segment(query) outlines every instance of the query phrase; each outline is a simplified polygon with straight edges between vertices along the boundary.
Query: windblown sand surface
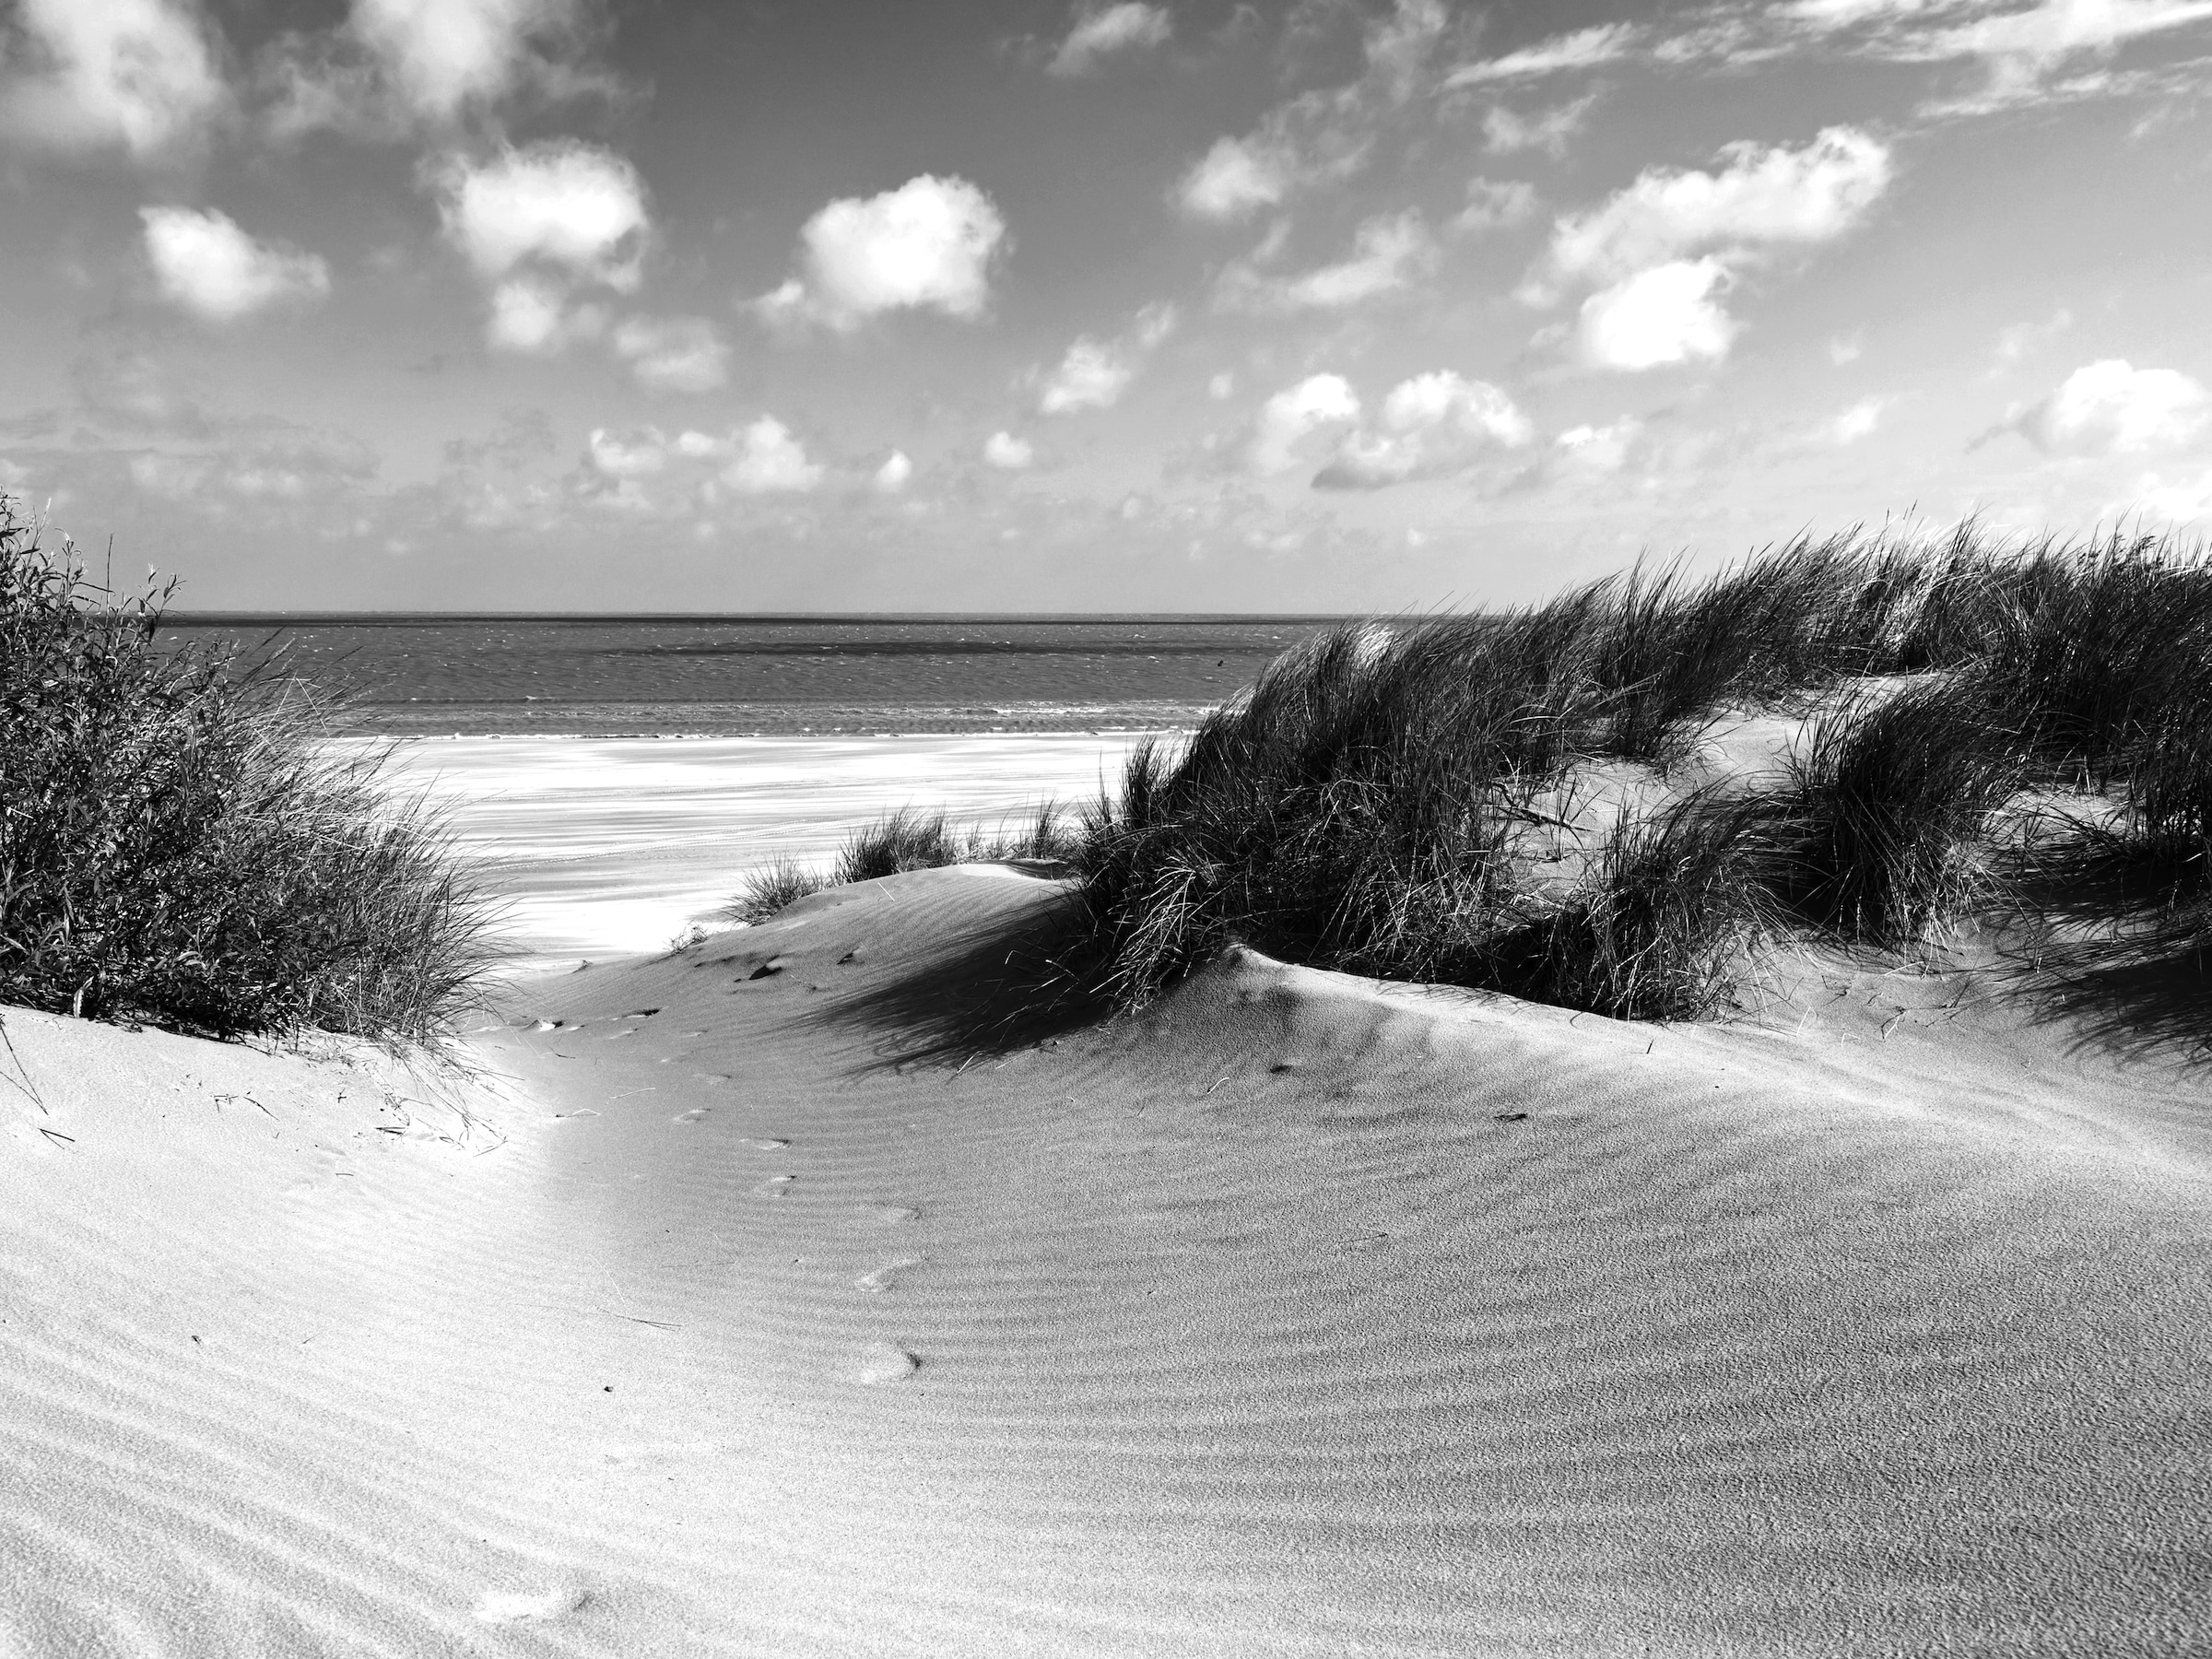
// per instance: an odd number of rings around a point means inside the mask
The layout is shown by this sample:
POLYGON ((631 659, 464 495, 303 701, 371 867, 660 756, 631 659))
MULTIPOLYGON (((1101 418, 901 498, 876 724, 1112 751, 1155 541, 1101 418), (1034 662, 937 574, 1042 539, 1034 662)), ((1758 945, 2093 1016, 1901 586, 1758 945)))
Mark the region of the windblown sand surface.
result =
POLYGON ((1009 951, 1047 926, 1055 887, 1005 874, 944 870, 836 891, 678 955, 532 982, 475 1050, 488 1077, 444 1106, 388 1065, 289 1058, 15 1012, 0 1173, 0 1653, 805 1654, 2185 1654, 2212 1644, 2212 1216, 2206 1078, 2154 1041, 1945 979, 1806 968, 1759 1018, 1715 1028, 1634 1028, 1493 997, 1390 988, 1236 956, 1198 975, 1146 1019, 971 1036, 1009 951))

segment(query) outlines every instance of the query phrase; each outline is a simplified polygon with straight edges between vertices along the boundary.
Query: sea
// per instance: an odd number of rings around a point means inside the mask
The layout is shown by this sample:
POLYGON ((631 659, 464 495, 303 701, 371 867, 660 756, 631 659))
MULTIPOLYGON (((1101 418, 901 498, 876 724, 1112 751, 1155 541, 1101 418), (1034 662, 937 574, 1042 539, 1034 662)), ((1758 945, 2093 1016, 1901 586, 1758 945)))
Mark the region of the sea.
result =
POLYGON ((171 613, 160 632, 164 643, 208 642, 266 656, 348 694, 356 730, 390 736, 524 735, 670 736, 1157 730, 1184 727, 1254 677, 1271 658, 1335 618, 1235 616, 680 616, 348 615, 171 613))
POLYGON ((394 795, 428 801, 446 818, 459 851, 500 905, 497 980, 519 996, 532 975, 571 971, 581 962, 662 950, 697 928, 714 928, 748 871, 781 856, 825 868, 847 835, 900 806, 995 828, 1050 804, 1069 810, 1109 791, 1139 742, 1172 743, 1277 656, 1335 619, 1312 617, 806 616, 726 617, 200 614, 165 618, 160 642, 223 646, 324 684, 347 700, 338 752, 375 758, 394 795))

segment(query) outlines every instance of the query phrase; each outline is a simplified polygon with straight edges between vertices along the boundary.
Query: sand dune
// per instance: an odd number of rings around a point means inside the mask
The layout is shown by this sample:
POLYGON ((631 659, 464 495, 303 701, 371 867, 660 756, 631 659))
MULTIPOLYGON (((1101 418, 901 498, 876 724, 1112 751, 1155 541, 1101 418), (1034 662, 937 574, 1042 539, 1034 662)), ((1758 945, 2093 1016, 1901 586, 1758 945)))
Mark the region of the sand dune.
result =
POLYGON ((1714 1028, 1632 1027, 1477 994, 1386 987, 1241 956, 1215 964, 1140 1020, 978 1030, 1008 953, 1050 927, 1051 884, 947 870, 839 890, 677 955, 529 982, 474 1048, 486 1075, 445 1103, 381 1062, 287 1058, 16 1012, 0 1199, 4 1278, 0 1653, 1033 1654, 2188 1653, 2212 1643, 2212 1183, 2205 1078, 2169 1053, 2084 1044, 2088 1030, 1930 980, 1806 965, 1758 1018, 1714 1028))

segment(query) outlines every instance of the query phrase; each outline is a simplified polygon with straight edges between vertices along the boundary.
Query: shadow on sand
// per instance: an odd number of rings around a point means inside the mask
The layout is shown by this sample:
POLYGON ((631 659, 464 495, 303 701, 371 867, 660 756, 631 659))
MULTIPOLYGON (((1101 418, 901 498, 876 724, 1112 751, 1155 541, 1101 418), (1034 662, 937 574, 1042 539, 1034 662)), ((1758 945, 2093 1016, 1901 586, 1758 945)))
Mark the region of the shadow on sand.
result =
POLYGON ((2130 1060, 2158 1060, 2195 1069, 2212 1066, 2212 959, 2201 946, 2171 946, 2155 942, 2112 942, 2071 947, 2047 956, 2032 970, 2023 967, 2017 989, 2049 1017, 2065 1020, 2077 1033, 2076 1048, 2101 1051, 2130 1060))
POLYGON ((806 1018, 812 1023, 865 1029, 874 1032, 873 1059, 853 1069, 863 1074, 917 1065, 963 1064, 1008 1053, 1096 1023, 1107 1016, 1112 1005, 1081 966, 1080 956, 1088 935, 1079 899, 1063 890, 1013 914, 1004 914, 947 936, 940 949, 886 981, 818 1006, 806 1018))

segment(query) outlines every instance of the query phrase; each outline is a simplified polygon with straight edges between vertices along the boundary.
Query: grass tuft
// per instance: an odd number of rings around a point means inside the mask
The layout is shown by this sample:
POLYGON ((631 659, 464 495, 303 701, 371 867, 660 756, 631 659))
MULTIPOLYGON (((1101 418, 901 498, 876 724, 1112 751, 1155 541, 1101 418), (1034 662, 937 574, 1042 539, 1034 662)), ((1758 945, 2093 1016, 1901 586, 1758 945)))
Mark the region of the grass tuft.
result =
POLYGON ((434 1041, 464 1006, 488 960, 488 904, 457 863, 444 822, 419 802, 394 802, 378 784, 382 758, 335 759, 327 746, 333 709, 268 664, 252 665, 205 650, 165 651, 155 639, 170 587, 120 598, 92 582, 67 544, 50 549, 9 501, 0 499, 0 1001, 92 1018, 134 1018, 219 1037, 324 1030, 387 1041, 434 1041))

